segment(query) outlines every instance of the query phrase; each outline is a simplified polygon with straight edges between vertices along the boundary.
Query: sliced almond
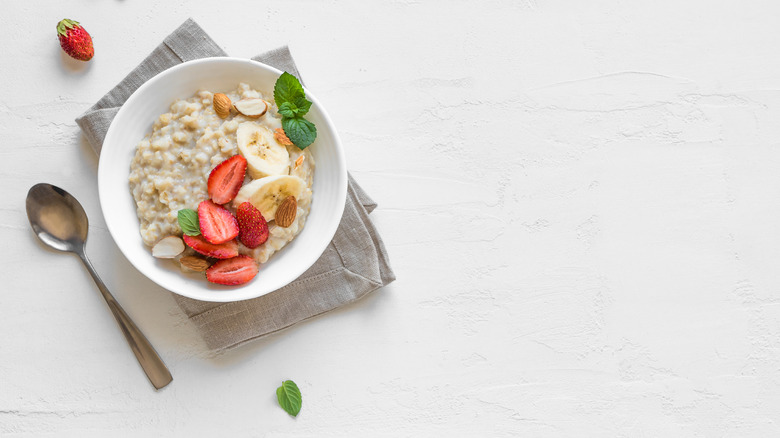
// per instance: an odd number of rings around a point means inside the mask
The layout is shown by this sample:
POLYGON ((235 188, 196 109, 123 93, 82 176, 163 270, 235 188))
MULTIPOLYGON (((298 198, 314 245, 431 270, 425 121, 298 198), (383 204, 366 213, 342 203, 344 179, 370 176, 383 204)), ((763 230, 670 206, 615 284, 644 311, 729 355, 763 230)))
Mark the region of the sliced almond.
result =
POLYGON ((302 165, 304 161, 305 157, 304 155, 300 155, 295 161, 295 166, 294 166, 296 169, 302 165))
POLYGON ((194 256, 185 256, 180 259, 180 264, 184 267, 193 271, 201 272, 206 271, 210 267, 210 263, 206 260, 202 258, 194 256))
POLYGON ((284 228, 290 227, 295 220, 297 213, 297 199, 293 196, 288 196, 278 207, 275 214, 275 220, 277 225, 284 228))
POLYGON ((216 114, 221 118, 225 118, 229 116, 232 105, 230 98, 226 95, 222 93, 216 93, 213 97, 213 106, 216 114))
POLYGON ((291 146, 294 144, 287 136, 283 129, 284 128, 277 128, 274 132, 274 136, 277 142, 283 145, 287 146, 291 146))
POLYGON ((185 249, 184 242, 177 236, 168 236, 156 243, 152 249, 152 255, 157 258, 173 258, 182 253, 185 249))
POLYGON ((248 98, 237 101, 233 104, 234 108, 240 113, 251 118, 258 118, 266 113, 268 106, 264 100, 259 98, 248 98))

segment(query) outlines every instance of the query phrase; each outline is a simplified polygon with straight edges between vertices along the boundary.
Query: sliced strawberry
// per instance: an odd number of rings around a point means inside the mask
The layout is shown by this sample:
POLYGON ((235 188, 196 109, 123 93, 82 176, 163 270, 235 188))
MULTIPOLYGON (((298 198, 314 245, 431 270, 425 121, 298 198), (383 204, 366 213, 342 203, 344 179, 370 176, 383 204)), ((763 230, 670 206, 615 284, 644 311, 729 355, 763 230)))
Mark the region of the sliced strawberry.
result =
POLYGON ((259 210, 254 205, 247 201, 240 204, 236 211, 236 214, 239 226, 239 233, 238 237, 241 242, 249 248, 255 248, 266 242, 269 236, 269 229, 266 221, 259 210))
POLYGON ((201 202, 198 207, 198 215, 200 231, 204 238, 211 243, 218 244, 234 239, 238 235, 239 231, 238 223, 235 217, 226 209, 209 200, 201 202))
POLYGON ((213 244, 208 242, 202 235, 194 236, 182 235, 183 239, 186 244, 197 252, 209 257, 221 259, 228 259, 238 255, 238 241, 233 240, 220 244, 213 244))
POLYGON ((210 173, 207 184, 207 190, 209 195, 214 202, 218 204, 224 204, 232 200, 237 194, 243 183, 247 166, 247 161, 242 155, 235 155, 216 166, 210 173))
POLYGON ((258 272, 258 267, 253 258, 243 255, 219 261, 206 270, 206 274, 208 281, 219 284, 228 285, 237 285, 246 283, 253 279, 258 272))

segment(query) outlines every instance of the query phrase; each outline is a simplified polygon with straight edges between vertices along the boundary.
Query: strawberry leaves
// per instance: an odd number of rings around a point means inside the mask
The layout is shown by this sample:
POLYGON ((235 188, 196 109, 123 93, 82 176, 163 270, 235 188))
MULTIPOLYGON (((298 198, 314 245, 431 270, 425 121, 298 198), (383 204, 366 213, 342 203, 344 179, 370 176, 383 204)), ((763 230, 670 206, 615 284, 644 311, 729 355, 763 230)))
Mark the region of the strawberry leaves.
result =
POLYGON ((286 72, 284 72, 277 80, 274 87, 274 98, 280 115, 282 115, 282 127, 289 139, 300 149, 304 149, 310 145, 316 139, 317 133, 315 125, 302 117, 311 109, 312 102, 306 99, 304 89, 296 77, 286 72))
POLYGON ((76 20, 64 19, 58 23, 57 27, 57 31, 58 35, 67 36, 68 29, 73 29, 80 24, 76 20))

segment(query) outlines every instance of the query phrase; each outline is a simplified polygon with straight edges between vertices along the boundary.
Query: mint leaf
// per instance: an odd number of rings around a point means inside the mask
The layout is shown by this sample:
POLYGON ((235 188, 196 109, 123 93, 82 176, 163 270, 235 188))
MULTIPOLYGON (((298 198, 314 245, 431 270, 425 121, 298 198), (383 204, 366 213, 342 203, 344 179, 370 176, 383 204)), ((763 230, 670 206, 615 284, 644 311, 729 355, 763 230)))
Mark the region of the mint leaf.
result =
POLYGON ((278 403, 287 413, 293 416, 297 416, 301 409, 302 405, 302 397, 298 386, 291 380, 285 380, 282 384, 276 391, 278 403))
POLYGON ((195 236, 201 234, 199 227, 199 221, 197 212, 191 209, 183 209, 178 211, 178 222, 180 227, 184 234, 191 236, 195 236))
POLYGON ((309 146, 316 138, 317 132, 314 124, 304 119, 303 116, 308 113, 313 103, 306 99, 304 89, 296 77, 288 73, 284 72, 277 80, 274 87, 274 97, 279 113, 282 117, 282 126, 288 138, 301 150, 309 146))
POLYGON ((282 118, 282 126, 284 131, 287 136, 298 148, 303 150, 307 147, 316 139, 317 133, 315 125, 301 117, 295 118, 282 118))
POLYGON ((306 114, 309 110, 312 104, 312 103, 302 96, 297 96, 294 101, 283 102, 282 104, 278 106, 278 111, 280 115, 287 118, 291 118, 300 117, 306 114))
POLYGON ((308 100, 302 95, 296 97, 292 103, 297 107, 296 115, 301 116, 305 115, 309 110, 312 104, 312 102, 308 100))
POLYGON ((296 117, 298 111, 299 111, 297 107, 291 102, 285 102, 278 106, 278 111, 281 116, 288 118, 292 118, 296 117))
POLYGON ((284 102, 294 102, 298 96, 302 97, 306 96, 302 86, 296 77, 286 72, 284 72, 277 80, 274 87, 274 98, 279 108, 284 102))

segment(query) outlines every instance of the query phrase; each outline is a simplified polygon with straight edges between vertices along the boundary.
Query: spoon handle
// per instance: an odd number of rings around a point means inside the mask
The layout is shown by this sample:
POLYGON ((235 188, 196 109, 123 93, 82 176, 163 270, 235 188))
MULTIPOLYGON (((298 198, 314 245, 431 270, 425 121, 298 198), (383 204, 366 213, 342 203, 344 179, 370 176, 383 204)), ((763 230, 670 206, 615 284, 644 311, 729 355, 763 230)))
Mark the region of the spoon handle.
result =
POLYGON ((170 372, 149 341, 131 319, 112 295, 98 275, 85 253, 82 251, 77 253, 88 270, 99 289, 137 359, 153 386, 157 389, 164 387, 173 380, 170 372))

